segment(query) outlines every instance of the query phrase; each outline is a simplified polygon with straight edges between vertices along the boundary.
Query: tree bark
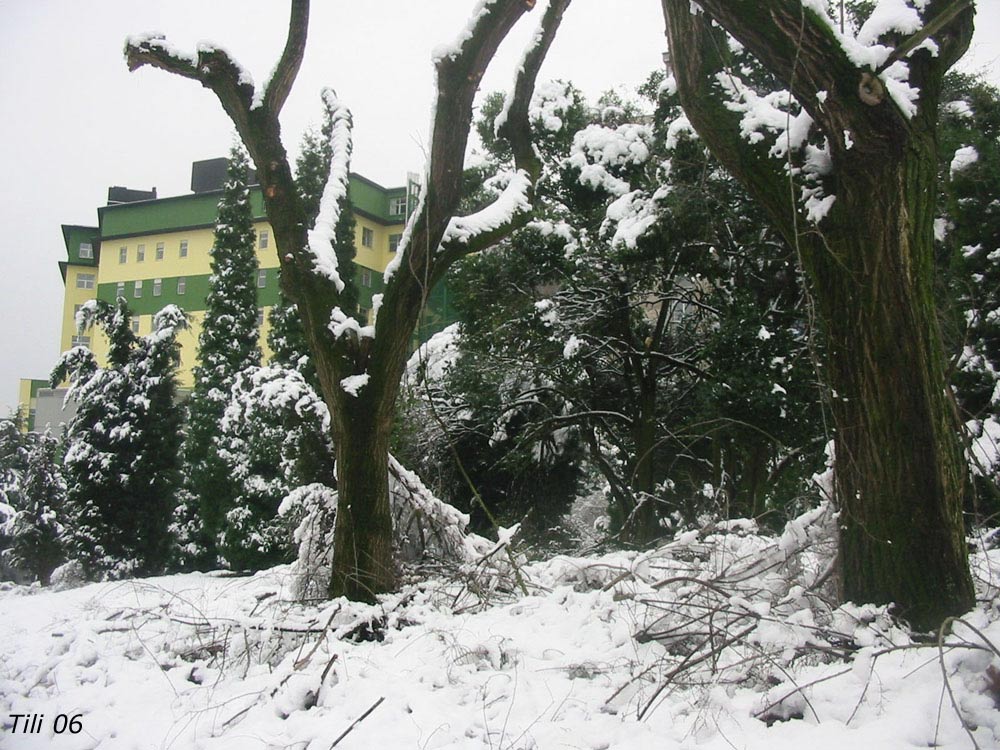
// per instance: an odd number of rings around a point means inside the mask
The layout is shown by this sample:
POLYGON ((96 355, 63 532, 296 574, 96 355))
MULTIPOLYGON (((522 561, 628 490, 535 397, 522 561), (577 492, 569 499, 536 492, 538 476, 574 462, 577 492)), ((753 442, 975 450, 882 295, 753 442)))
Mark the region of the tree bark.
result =
POLYGON ((825 376, 832 393, 836 457, 836 499, 840 507, 842 595, 848 600, 897 604, 897 611, 919 629, 935 628, 947 616, 963 613, 974 604, 961 511, 966 474, 959 442, 959 425, 947 393, 945 360, 933 300, 933 226, 936 178, 936 113, 941 77, 967 47, 972 28, 972 9, 952 14, 947 0, 932 0, 925 9, 926 19, 951 18, 936 27, 937 56, 920 49, 908 60, 911 84, 921 89, 917 113, 906 118, 883 90, 880 98, 861 88, 874 72, 860 70, 848 59, 828 24, 796 0, 700 0, 705 15, 693 15, 688 0, 662 0, 677 83, 686 114, 717 158, 749 189, 800 256, 814 293, 827 341, 828 361, 825 376), (740 137, 738 115, 726 108, 714 77, 726 69, 728 48, 724 34, 709 25, 709 18, 735 37, 772 73, 785 84, 811 116, 829 145, 833 168, 823 185, 837 199, 829 215, 813 228, 800 209, 783 162, 769 157, 766 144, 751 145, 740 137))
POLYGON ((851 601, 897 602, 901 613, 921 629, 936 627, 945 617, 967 611, 974 603, 961 511, 967 476, 958 437, 960 427, 947 391, 945 359, 933 299, 933 249, 931 227, 934 214, 935 155, 931 143, 911 143, 898 160, 868 160, 842 172, 837 196, 851 222, 825 231, 831 250, 813 257, 815 293, 825 322, 830 360, 827 368, 835 426, 835 479, 840 511, 843 596, 851 601))

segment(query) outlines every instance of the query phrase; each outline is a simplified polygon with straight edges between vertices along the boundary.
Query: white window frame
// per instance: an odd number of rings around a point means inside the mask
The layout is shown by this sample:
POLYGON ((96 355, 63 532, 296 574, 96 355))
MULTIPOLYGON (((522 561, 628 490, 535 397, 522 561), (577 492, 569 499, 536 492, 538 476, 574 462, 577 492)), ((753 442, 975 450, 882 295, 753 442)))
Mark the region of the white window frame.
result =
POLYGON ((372 270, 366 267, 361 267, 361 285, 367 288, 371 288, 372 284, 372 270))
POLYGON ((71 346, 82 346, 90 349, 91 337, 84 335, 79 334, 71 336, 71 346))
POLYGON ((394 216, 406 214, 407 202, 406 195, 391 198, 389 204, 389 214, 394 216))
POLYGON ((81 289, 94 289, 96 285, 96 274, 90 273, 79 273, 76 277, 76 288, 81 289))
POLYGON ((134 298, 141 298, 143 290, 143 280, 136 280, 134 283, 134 289, 133 294, 134 298))
POLYGON ((140 316, 134 316, 131 322, 131 329, 134 334, 138 334, 140 329, 140 316))
POLYGON ((184 258, 188 256, 188 240, 181 240, 179 244, 179 257, 184 258))
POLYGON ((258 234, 258 249, 267 249, 269 246, 269 230, 261 230, 258 234))
POLYGON ((153 278, 152 293, 154 297, 159 297, 162 293, 162 278, 153 278))
POLYGON ((402 238, 402 233, 395 233, 389 235, 389 252, 392 253, 398 252, 397 251, 402 238), (393 244, 395 239, 395 245, 393 244))
POLYGON ((177 278, 177 295, 184 295, 186 292, 186 277, 182 276, 177 278))
POLYGON ((120 297, 125 297, 125 282, 123 281, 121 282, 117 282, 116 287, 116 299, 120 297))
POLYGON ((93 259, 94 256, 93 251, 93 247, 91 243, 80 243, 79 248, 79 257, 82 259, 93 259))
POLYGON ((361 242, 362 246, 370 248, 374 247, 374 230, 367 227, 362 227, 362 235, 361 242))
POLYGON ((119 264, 123 264, 127 263, 127 246, 119 246, 119 264))
POLYGON ((145 244, 137 244, 136 257, 137 262, 145 262, 145 244))
POLYGON ((165 250, 165 242, 157 242, 155 248, 155 260, 160 261, 164 260, 165 250))

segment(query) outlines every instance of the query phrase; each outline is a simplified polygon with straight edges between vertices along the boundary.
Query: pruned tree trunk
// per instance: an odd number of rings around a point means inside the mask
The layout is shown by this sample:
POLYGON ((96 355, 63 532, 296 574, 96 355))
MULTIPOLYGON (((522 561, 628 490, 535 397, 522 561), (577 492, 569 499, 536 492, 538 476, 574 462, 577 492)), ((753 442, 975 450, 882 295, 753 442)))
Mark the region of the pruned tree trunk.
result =
POLYGON ((931 227, 934 214, 935 155, 931 149, 909 146, 898 159, 866 160, 842 174, 838 195, 850 224, 825 230, 831 251, 815 254, 812 264, 815 291, 825 325, 830 358, 827 369, 834 417, 836 494, 841 510, 842 585, 845 598, 856 601, 896 602, 918 627, 933 627, 946 617, 967 610, 974 603, 961 510, 967 475, 958 439, 960 427, 947 390, 946 366, 933 299, 933 251, 931 227))
POLYGON ((908 116, 888 97, 877 71, 859 69, 848 57, 830 24, 798 0, 699 0, 703 14, 693 14, 689 0, 662 0, 676 79, 686 114, 716 157, 745 184, 800 256, 817 303, 829 353, 826 370, 835 427, 837 501, 840 507, 842 586, 845 599, 891 603, 918 628, 935 628, 946 616, 962 613, 974 604, 961 512, 966 475, 959 443, 959 425, 948 398, 944 355, 933 300, 933 228, 936 170, 936 114, 941 77, 968 46, 972 28, 971 4, 932 0, 924 8, 927 35, 895 40, 898 59, 926 36, 932 37, 937 54, 920 49, 907 59, 911 83, 921 90, 915 113, 908 116), (772 158, 766 144, 752 144, 740 136, 740 114, 726 106, 718 74, 726 75, 729 48, 724 33, 709 26, 713 21, 734 37, 791 91, 826 140, 833 168, 821 180, 827 195, 837 196, 830 213, 814 227, 799 206, 799 192, 786 171, 792 161, 772 158))
POLYGON ((327 102, 334 111, 333 161, 327 187, 331 200, 311 232, 280 135, 279 115, 302 62, 308 28, 309 0, 292 0, 286 47, 264 91, 256 91, 226 51, 202 44, 196 55, 179 54, 158 35, 130 38, 124 51, 131 71, 147 64, 198 81, 216 94, 255 162, 267 212, 279 251, 282 291, 297 306, 326 404, 330 410, 337 449, 339 495, 330 594, 366 600, 395 587, 388 485, 388 443, 395 403, 415 327, 430 289, 456 259, 494 244, 529 221, 540 165, 532 147, 528 111, 537 74, 570 0, 550 0, 517 73, 501 135, 511 144, 517 170, 505 194, 474 217, 457 217, 474 97, 486 68, 512 27, 536 3, 523 0, 496 0, 484 4, 458 40, 435 60, 438 90, 423 188, 419 205, 409 222, 390 269, 372 333, 350 323, 338 306, 343 285, 321 229, 336 226, 338 195, 346 194, 351 143, 349 114, 328 91, 327 102), (345 386, 345 379, 368 376, 363 386, 345 386))

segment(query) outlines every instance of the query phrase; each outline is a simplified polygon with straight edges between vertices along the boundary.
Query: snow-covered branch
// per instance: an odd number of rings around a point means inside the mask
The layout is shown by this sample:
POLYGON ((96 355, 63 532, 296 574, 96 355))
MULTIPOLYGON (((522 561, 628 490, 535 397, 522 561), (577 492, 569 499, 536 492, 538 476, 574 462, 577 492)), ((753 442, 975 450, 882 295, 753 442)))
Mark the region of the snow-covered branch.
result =
POLYGON ((352 119, 350 111, 340 101, 332 89, 325 89, 322 94, 332 122, 330 145, 331 155, 328 178, 323 191, 319 211, 313 227, 308 233, 308 249, 314 257, 314 269, 333 282, 338 292, 343 292, 345 285, 339 274, 337 257, 334 245, 336 228, 348 193, 349 173, 352 148, 352 119))

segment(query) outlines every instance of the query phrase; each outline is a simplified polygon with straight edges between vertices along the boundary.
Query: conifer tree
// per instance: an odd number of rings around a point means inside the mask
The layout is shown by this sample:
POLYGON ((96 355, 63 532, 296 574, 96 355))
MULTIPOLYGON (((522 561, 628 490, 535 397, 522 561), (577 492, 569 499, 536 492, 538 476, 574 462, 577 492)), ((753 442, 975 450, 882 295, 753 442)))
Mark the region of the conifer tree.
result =
POLYGON ((213 441, 236 375, 245 368, 259 365, 256 276, 258 268, 248 181, 248 159, 243 149, 236 144, 231 150, 226 181, 219 205, 212 257, 210 285, 199 343, 198 364, 194 369, 195 385, 191 396, 188 433, 185 445, 188 486, 199 512, 204 550, 200 564, 214 565, 218 535, 236 490, 213 441))
POLYGON ((53 383, 70 380, 70 397, 77 403, 77 411, 67 427, 64 465, 67 487, 65 534, 67 556, 80 562, 89 577, 109 579, 162 572, 171 546, 168 530, 180 482, 179 461, 181 413, 176 407, 176 366, 180 355, 176 334, 188 325, 183 311, 171 304, 154 316, 152 333, 142 338, 131 332, 131 314, 124 299, 119 298, 115 305, 95 300, 85 303, 77 318, 81 331, 99 324, 109 340, 107 368, 100 368, 92 351, 82 346, 65 352, 51 375, 53 383))
POLYGON ((6 562, 20 573, 47 584, 51 572, 64 560, 63 554, 61 517, 66 495, 66 486, 58 461, 58 441, 48 434, 29 433, 23 436, 25 464, 17 489, 17 499, 13 502, 16 512, 8 525, 11 543, 6 562))

